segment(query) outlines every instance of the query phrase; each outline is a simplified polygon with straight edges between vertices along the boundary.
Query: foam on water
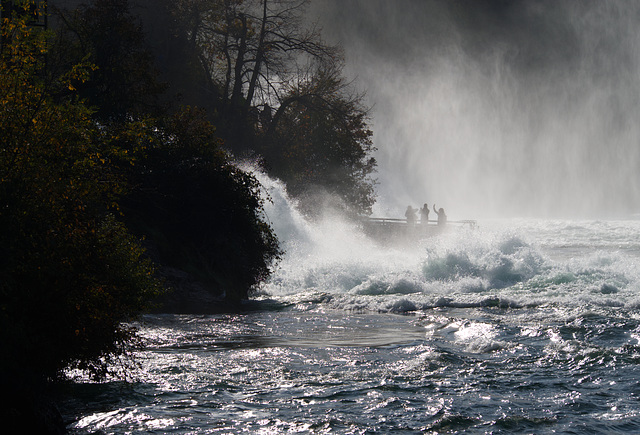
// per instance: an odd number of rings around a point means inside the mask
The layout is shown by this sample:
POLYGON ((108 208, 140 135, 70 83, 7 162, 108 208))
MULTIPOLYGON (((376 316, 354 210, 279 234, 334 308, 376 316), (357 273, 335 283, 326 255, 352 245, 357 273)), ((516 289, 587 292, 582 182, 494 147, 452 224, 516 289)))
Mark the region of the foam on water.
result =
POLYGON ((267 297, 308 309, 321 305, 335 309, 355 311, 407 312, 436 307, 505 306, 521 307, 554 304, 573 306, 593 305, 607 307, 640 307, 640 221, 577 221, 517 220, 480 222, 477 229, 451 228, 449 232, 402 246, 384 247, 363 235, 357 224, 329 210, 317 221, 310 221, 300 214, 281 183, 257 172, 260 180, 273 201, 266 206, 266 213, 286 251, 284 258, 271 279, 261 288, 267 297))

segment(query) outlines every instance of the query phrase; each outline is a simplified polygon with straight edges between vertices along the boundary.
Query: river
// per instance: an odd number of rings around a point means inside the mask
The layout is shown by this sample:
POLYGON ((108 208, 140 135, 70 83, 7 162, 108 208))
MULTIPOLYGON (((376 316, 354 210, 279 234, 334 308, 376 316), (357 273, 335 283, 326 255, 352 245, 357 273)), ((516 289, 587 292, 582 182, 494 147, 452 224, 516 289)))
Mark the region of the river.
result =
POLYGON ((295 237, 289 234, 288 255, 246 313, 221 315, 157 315, 144 317, 138 325, 147 345, 138 355, 140 366, 134 382, 83 383, 74 385, 62 405, 71 433, 385 433, 593 433, 640 432, 640 221, 528 220, 479 221, 478 228, 454 230, 403 247, 379 248, 345 223, 297 230, 295 237))

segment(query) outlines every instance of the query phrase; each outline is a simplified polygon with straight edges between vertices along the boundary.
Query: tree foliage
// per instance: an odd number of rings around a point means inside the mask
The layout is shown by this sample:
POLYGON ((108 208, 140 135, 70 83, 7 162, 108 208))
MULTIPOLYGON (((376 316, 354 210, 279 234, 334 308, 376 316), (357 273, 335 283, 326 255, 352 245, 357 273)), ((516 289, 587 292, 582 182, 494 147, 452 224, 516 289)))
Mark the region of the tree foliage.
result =
POLYGON ((372 174, 376 166, 375 159, 369 156, 373 150, 372 133, 368 126, 367 111, 361 106, 361 96, 345 93, 346 84, 333 64, 328 68, 318 68, 314 75, 290 86, 271 122, 263 152, 266 163, 278 177, 286 181, 290 191, 301 199, 301 203, 312 216, 319 201, 318 194, 332 198, 339 198, 342 203, 331 204, 346 211, 370 213, 374 198, 372 174))
MULTIPOLYGON (((128 0, 96 0, 91 4, 72 10, 57 10, 62 26, 57 32, 55 53, 60 55, 56 64, 85 59, 93 60, 95 66, 86 82, 75 85, 80 96, 97 109, 93 118, 100 122, 103 131, 110 131, 120 147, 137 159, 135 166, 114 162, 114 166, 124 173, 132 187, 125 199, 125 221, 137 234, 145 236, 161 264, 187 270, 206 284, 211 293, 235 300, 246 297, 253 286, 266 279, 279 252, 277 240, 260 216, 262 205, 256 180, 231 164, 213 127, 204 117, 201 110, 188 108, 167 110, 150 104, 149 95, 167 88, 159 84, 150 61, 152 57, 138 17, 131 14, 128 0), (143 152, 137 152, 131 133, 134 125, 145 142, 143 152)), ((160 20, 167 4, 154 4, 159 12, 154 16, 160 20)), ((176 31, 181 27, 173 23, 166 31, 176 31)))
POLYGON ((162 262, 190 272, 208 285, 215 292, 226 295, 228 302, 248 298, 250 290, 269 277, 273 263, 279 258, 280 251, 277 239, 261 215, 263 203, 259 183, 255 177, 231 164, 213 127, 205 118, 203 111, 195 108, 186 108, 165 120, 156 134, 156 141, 148 150, 145 158, 137 165, 134 180, 137 187, 126 199, 127 213, 135 228, 154 239, 162 262))
POLYGON ((63 24, 56 27, 54 40, 49 55, 48 68, 54 72, 68 70, 79 64, 88 63, 93 65, 86 80, 74 83, 75 91, 94 111, 93 117, 105 122, 121 121, 151 114, 158 115, 160 111, 158 100, 160 94, 165 90, 166 86, 158 81, 158 72, 154 66, 153 56, 145 40, 140 19, 131 13, 128 0, 95 0, 91 3, 69 10, 52 6, 54 17, 63 24))
POLYGON ((267 169, 285 181, 291 193, 295 195, 308 194, 312 187, 322 187, 326 192, 337 196, 351 212, 369 212, 374 199, 374 181, 372 177, 376 164, 370 155, 374 150, 362 95, 354 94, 342 76, 342 58, 340 48, 327 44, 322 40, 319 29, 305 21, 306 0, 183 0, 175 4, 176 17, 180 17, 189 40, 199 51, 202 68, 209 80, 208 87, 218 89, 214 109, 220 122, 220 132, 229 148, 236 154, 257 155, 265 160, 267 169))
MULTIPOLYGON (((11 356, 2 360, 2 374, 29 371, 51 378, 60 375, 65 368, 74 362, 96 376, 105 375, 108 358, 122 354, 131 335, 122 322, 138 314, 158 292, 159 287, 153 276, 153 266, 143 256, 143 249, 115 217, 118 199, 127 188, 113 168, 112 161, 131 162, 128 152, 120 148, 91 118, 92 113, 82 104, 71 98, 61 102, 54 101, 44 77, 45 34, 29 27, 24 17, 14 15, 12 19, 2 18, 3 43, 0 64, 0 326, 3 344, 11 356)), ((71 88, 71 81, 81 80, 88 74, 82 67, 69 72, 57 85, 71 88)))
MULTIPOLYGON (((303 18, 306 2, 298 0, 183 0, 177 4, 178 15, 185 17, 185 26, 192 42, 198 46, 203 67, 220 92, 220 109, 224 118, 233 130, 229 137, 236 142, 248 139, 239 135, 238 129, 245 127, 255 116, 255 109, 276 101, 283 85, 297 75, 296 65, 300 56, 310 56, 316 58, 330 58, 336 54, 336 48, 323 43, 316 29, 303 26, 303 18)), ((233 147, 242 147, 242 143, 232 143, 233 147)))

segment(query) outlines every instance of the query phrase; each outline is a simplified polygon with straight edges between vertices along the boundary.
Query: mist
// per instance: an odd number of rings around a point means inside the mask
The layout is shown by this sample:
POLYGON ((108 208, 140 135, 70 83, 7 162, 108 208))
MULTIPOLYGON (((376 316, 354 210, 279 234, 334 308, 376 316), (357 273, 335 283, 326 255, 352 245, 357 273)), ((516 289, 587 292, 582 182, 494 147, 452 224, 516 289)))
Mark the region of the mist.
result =
POLYGON ((399 217, 409 203, 415 207, 427 202, 444 208, 451 219, 510 217, 632 218, 640 213, 640 2, 598 0, 588 1, 447 0, 433 1, 409 0, 315 0, 310 10, 328 41, 345 47, 346 73, 360 90, 365 90, 370 105, 378 165, 378 201, 373 214, 399 217))

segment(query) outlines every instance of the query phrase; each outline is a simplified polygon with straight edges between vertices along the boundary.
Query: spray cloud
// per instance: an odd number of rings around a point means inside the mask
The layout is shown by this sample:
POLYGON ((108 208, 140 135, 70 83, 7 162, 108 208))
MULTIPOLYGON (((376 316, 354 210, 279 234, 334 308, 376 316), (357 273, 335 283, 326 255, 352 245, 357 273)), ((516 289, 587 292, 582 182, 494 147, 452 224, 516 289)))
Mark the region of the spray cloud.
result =
POLYGON ((438 203, 453 218, 515 216, 584 217, 628 217, 640 211, 640 37, 640 3, 617 0, 545 0, 526 2, 510 0, 445 0, 417 1, 352 0, 348 2, 319 0, 313 9, 326 35, 345 48, 348 72, 366 90, 372 113, 379 172, 377 214, 399 215, 407 204, 438 203))

